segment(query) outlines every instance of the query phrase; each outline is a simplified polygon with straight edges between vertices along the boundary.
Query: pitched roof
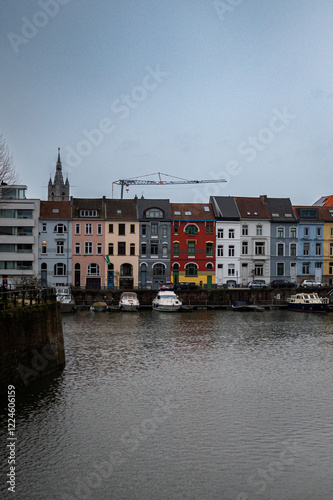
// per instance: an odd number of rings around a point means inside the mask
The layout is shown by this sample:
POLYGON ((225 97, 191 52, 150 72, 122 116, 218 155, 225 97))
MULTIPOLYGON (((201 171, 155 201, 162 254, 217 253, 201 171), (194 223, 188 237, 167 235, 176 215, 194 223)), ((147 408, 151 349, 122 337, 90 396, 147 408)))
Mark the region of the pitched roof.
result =
POLYGON ((235 199, 241 218, 248 219, 272 219, 269 211, 267 205, 263 202, 262 197, 255 198, 247 197, 235 197, 235 199))
POLYGON ((292 207, 291 202, 289 198, 267 198, 267 206, 272 218, 272 222, 276 221, 277 222, 291 222, 296 221, 296 217, 292 207))
POLYGON ((142 199, 138 199, 138 214, 140 219, 145 219, 144 215, 147 210, 149 209, 156 208, 160 209, 164 212, 165 218, 164 216, 164 220, 170 220, 170 203, 169 199, 150 199, 140 198, 142 199))
POLYGON ((171 211, 171 220, 215 220, 215 217, 211 203, 202 204, 204 203, 170 203, 171 211))
POLYGON ((333 208, 329 207, 317 206, 292 206, 297 219, 303 222, 306 221, 318 221, 333 222, 333 208))
POLYGON ((91 218, 105 218, 105 210, 104 206, 105 198, 99 198, 95 199, 87 198, 73 198, 72 201, 73 205, 72 206, 72 215, 74 219, 80 217, 80 210, 86 210, 90 211, 95 210, 97 211, 97 217, 88 217, 91 218))
POLYGON ((126 199, 106 199, 106 215, 107 219, 133 220, 137 219, 137 211, 136 200, 126 199))
POLYGON ((216 218, 220 220, 240 220, 240 214, 234 197, 228 196, 219 196, 213 197, 213 195, 210 199, 214 212, 216 218))
POLYGON ((71 219, 71 207, 69 201, 41 201, 40 206, 40 219, 71 219))
POLYGON ((333 205, 333 195, 328 195, 330 196, 324 196, 322 197, 314 203, 314 206, 319 206, 332 207, 333 205))

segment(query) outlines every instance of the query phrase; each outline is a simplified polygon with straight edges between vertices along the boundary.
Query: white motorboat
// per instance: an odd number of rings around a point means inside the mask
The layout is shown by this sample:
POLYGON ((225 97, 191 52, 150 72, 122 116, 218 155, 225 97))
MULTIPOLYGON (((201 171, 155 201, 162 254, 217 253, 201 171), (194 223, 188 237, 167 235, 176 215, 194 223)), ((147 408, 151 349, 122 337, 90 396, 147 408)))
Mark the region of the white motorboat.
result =
POLYGON ((329 311, 329 299, 319 297, 317 293, 299 293, 294 295, 293 295, 286 301, 288 309, 296 311, 303 312, 324 313, 329 311))
POLYGON ((103 301, 97 301, 99 302, 94 302, 90 308, 91 311, 100 312, 104 312, 108 310, 108 305, 103 301))
POLYGON ((167 289, 161 289, 155 298, 152 303, 153 310, 157 311, 166 312, 174 312, 179 311, 182 306, 182 302, 180 301, 178 297, 173 290, 167 289))
POLYGON ((57 287, 56 290, 56 300, 60 303, 61 307, 61 312, 72 312, 76 311, 76 307, 75 302, 70 292, 70 291, 69 287, 57 287))
POLYGON ((139 301, 135 292, 123 292, 121 295, 119 303, 119 308, 124 311, 137 311, 140 305, 139 301))

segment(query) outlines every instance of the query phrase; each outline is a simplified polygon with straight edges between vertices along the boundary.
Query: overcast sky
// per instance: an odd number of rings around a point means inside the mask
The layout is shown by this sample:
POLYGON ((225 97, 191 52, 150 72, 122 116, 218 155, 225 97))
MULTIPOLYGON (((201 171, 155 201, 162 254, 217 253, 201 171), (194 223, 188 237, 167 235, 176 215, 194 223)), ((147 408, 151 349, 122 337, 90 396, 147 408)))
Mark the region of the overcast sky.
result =
MULTIPOLYGON (((333 0, 124 0, 120 1, 108 0, 12 0, 0 3, 1 61, 1 100, 0 129, 13 155, 21 182, 28 185, 28 197, 47 199, 47 185, 50 175, 54 176, 58 148, 60 146, 64 175, 68 174, 73 197, 111 197, 112 181, 160 172, 187 179, 208 179, 225 178, 228 183, 191 186, 131 187, 126 197, 138 196, 168 198, 173 202, 206 202, 211 195, 290 197, 293 204, 312 204, 322 195, 333 194, 332 170, 333 150, 333 0)), ((120 189, 116 186, 114 196, 120 197, 120 189)))

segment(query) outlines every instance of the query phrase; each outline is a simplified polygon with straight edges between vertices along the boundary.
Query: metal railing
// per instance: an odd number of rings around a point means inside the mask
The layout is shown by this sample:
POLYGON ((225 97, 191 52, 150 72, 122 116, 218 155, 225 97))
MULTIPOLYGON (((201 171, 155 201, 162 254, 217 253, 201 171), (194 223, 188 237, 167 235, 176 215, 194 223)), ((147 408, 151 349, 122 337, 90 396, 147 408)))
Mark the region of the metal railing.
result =
POLYGON ((24 288, 8 289, 4 287, 0 287, 0 310, 12 308, 29 306, 39 304, 47 303, 56 301, 56 293, 54 288, 24 288))

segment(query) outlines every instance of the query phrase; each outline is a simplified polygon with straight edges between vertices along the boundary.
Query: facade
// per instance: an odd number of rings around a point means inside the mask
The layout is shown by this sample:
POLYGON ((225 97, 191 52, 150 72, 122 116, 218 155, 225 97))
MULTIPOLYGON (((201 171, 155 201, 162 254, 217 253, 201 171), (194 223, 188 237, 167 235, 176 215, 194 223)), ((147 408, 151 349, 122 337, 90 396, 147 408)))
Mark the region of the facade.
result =
POLYGON ((67 286, 72 284, 72 231, 71 208, 70 202, 66 201, 60 201, 56 202, 50 201, 41 201, 40 209, 39 230, 38 261, 38 271, 44 285, 51 286, 67 286))
POLYGON ((58 148, 58 159, 56 165, 56 171, 53 184, 51 178, 50 179, 48 185, 48 201, 69 201, 70 197, 70 187, 68 177, 64 183, 62 171, 62 164, 60 158, 60 148, 58 148))
POLYGON ((113 199, 106 201, 105 241, 107 285, 110 289, 117 285, 122 288, 132 288, 138 286, 139 264, 139 222, 137 218, 137 207, 136 200, 113 199))
POLYGON ((294 212, 289 198, 272 198, 262 197, 263 201, 267 204, 271 217, 270 248, 270 275, 272 280, 284 278, 293 283, 297 283, 297 257, 298 241, 297 236, 298 226, 297 219, 294 212))
POLYGON ((217 286, 237 286, 241 277, 240 260, 241 245, 240 240, 240 232, 241 228, 240 221, 240 214, 234 197, 222 196, 210 198, 216 220, 216 250, 215 254, 216 262, 216 282, 217 286))
POLYGON ((240 222, 241 226, 240 235, 241 250, 240 257, 240 285, 246 286, 248 282, 254 279, 261 279, 268 285, 270 281, 270 222, 271 216, 267 206, 262 197, 255 198, 243 197, 236 197, 235 199, 240 215, 240 222))
POLYGON ((105 231, 106 201, 104 197, 97 199, 86 199, 72 198, 72 274, 74 278, 74 286, 80 286, 92 289, 95 289, 107 286, 107 277, 105 261, 105 231))
POLYGON ((26 194, 27 186, 23 185, 16 185, 8 186, 2 183, 0 186, 0 272, 1 280, 0 284, 5 285, 14 285, 28 280, 38 275, 38 221, 40 205, 40 200, 26 199, 26 194))
POLYGON ((187 203, 171 203, 171 218, 172 222, 171 233, 171 243, 172 249, 171 256, 172 282, 175 284, 181 282, 189 282, 209 288, 215 283, 215 217, 211 204, 187 203))
POLYGON ((169 200, 163 199, 146 199, 142 198, 137 200, 138 206, 138 215, 140 227, 139 234, 139 242, 140 246, 139 253, 139 277, 138 281, 139 287, 157 289, 162 285, 170 281, 170 248, 171 236, 170 205, 169 200))

